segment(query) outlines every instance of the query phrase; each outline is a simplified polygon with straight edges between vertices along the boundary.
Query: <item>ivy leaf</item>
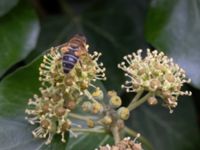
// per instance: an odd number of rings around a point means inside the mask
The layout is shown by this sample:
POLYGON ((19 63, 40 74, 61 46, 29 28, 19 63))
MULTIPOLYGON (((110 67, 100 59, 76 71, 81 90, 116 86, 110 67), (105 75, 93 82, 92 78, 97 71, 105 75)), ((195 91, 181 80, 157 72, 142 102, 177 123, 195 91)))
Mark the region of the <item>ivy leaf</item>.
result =
POLYGON ((193 150, 198 149, 196 148, 200 146, 198 142, 200 138, 198 132, 197 117, 195 113, 194 108, 192 101, 192 99, 188 97, 186 97, 184 98, 179 99, 179 103, 178 107, 174 110, 173 114, 170 114, 168 109, 167 108, 163 108, 160 104, 154 107, 149 106, 145 105, 139 108, 134 112, 132 114, 130 120, 126 123, 130 124, 128 125, 133 128, 142 135, 146 137, 152 144, 154 148, 154 149, 171 150, 186 150, 188 149, 193 150))
POLYGON ((27 150, 27 148, 30 150, 50 150, 60 148, 58 149, 65 150, 66 144, 62 143, 61 144, 60 137, 55 137, 52 142, 51 144, 47 145, 44 142, 44 140, 36 139, 32 137, 31 131, 35 128, 31 126, 30 126, 24 118, 2 118, 1 116, 0 121, 1 124, 0 129, 0 134, 2 135, 0 139, 1 148, 3 149, 10 150, 27 150))
POLYGON ((198 0, 189 1, 187 0, 178 0, 174 1, 164 0, 158 1, 152 1, 150 7, 148 14, 146 26, 146 36, 149 42, 155 47, 159 49, 164 50, 173 57, 175 61, 181 65, 186 71, 188 75, 192 80, 192 84, 200 89, 200 74, 199 70, 200 58, 199 44, 200 36, 200 30, 199 26, 200 22, 200 4, 198 0))
POLYGON ((23 119, 18 117, 19 118, 12 117, 6 118, 0 117, 0 125, 1 123, 0 129, 0 133, 1 135, 0 139, 1 149, 12 150, 26 150, 27 148, 31 150, 35 150, 42 146, 43 145, 41 141, 33 138, 30 131, 33 130, 30 128, 32 127, 28 125, 24 118, 23 119))
POLYGON ((39 59, 40 60, 36 61, 28 66, 20 69, 12 75, 9 76, 2 81, 0 85, 0 116, 14 116, 18 114, 24 114, 24 113, 27 103, 28 98, 33 97, 31 96, 35 93, 38 93, 39 84, 38 79, 38 72, 39 64, 41 60, 39 59))
POLYGON ((32 63, 27 66, 20 69, 13 74, 5 78, 0 84, 0 125, 1 123, 0 130, 0 134, 5 136, 0 136, 0 142, 1 148, 8 150, 16 149, 17 150, 23 150, 27 149, 27 147, 31 150, 36 150, 34 149, 43 150, 57 149, 64 150, 67 145, 60 142, 60 137, 54 139, 50 145, 45 145, 44 140, 34 139, 31 134, 32 130, 38 126, 33 126, 28 123, 25 119, 25 114, 24 112, 26 108, 27 104, 29 98, 33 96, 33 94, 38 93, 39 86, 38 77, 38 68, 42 58, 38 58, 32 63))
MULTIPOLYGON (((72 35, 78 32, 82 32, 87 36, 90 46, 90 50, 96 49, 99 50, 100 48, 104 58, 103 61, 106 66, 108 79, 106 87, 110 89, 116 89, 120 92, 120 84, 124 82, 124 78, 122 72, 115 67, 122 59, 124 55, 129 53, 138 48, 145 47, 145 44, 143 34, 143 21, 145 12, 147 7, 145 1, 116 1, 116 3, 108 1, 98 1, 90 5, 92 6, 88 8, 79 16, 74 16, 70 18, 63 16, 50 17, 47 22, 42 24, 42 33, 37 48, 38 52, 34 57, 39 54, 41 49, 44 50, 52 46, 55 46, 67 41, 72 35)), ((32 64, 16 72, 3 80, 0 86, 0 117, 1 115, 0 122, 4 122, 4 126, 0 129, 1 135, 7 135, 3 129, 10 124, 12 123, 14 117, 19 124, 20 120, 15 116, 19 116, 23 120, 24 116, 24 110, 26 107, 27 99, 32 96, 35 92, 37 93, 39 85, 38 80, 38 66, 40 62, 39 59, 32 64)), ((174 122, 171 124, 182 124, 181 131, 173 126, 171 126, 169 121, 164 122, 167 128, 163 128, 163 119, 165 116, 168 120, 173 116, 166 117, 166 113, 162 114, 162 110, 156 108, 152 110, 146 109, 146 106, 135 112, 132 119, 134 121, 130 123, 131 128, 135 127, 141 133, 152 141, 157 149, 168 148, 175 148, 170 144, 174 144, 171 140, 175 140, 179 143, 183 142, 181 137, 178 141, 174 138, 166 138, 169 136, 166 132, 163 137, 163 130, 174 128, 174 133, 179 134, 180 131, 182 137, 182 130, 190 129, 192 128, 195 130, 190 130, 192 134, 196 131, 196 128, 194 112, 189 112, 195 108, 191 104, 187 104, 182 108, 181 104, 178 108, 182 109, 180 115, 176 116, 174 111, 173 118, 174 122), (186 115, 187 111, 191 116, 185 118, 187 121, 180 120, 186 115), (155 136, 154 132, 150 132, 153 128, 157 128, 158 125, 158 130, 153 130, 158 136, 151 138, 155 136), (160 119, 151 119, 155 116, 160 119), (190 125, 186 124, 190 121, 190 125), (157 144, 156 139, 159 139, 157 144), (188 121, 188 118, 192 119, 188 121)), ((76 139, 73 138, 69 140, 69 144, 67 145, 67 149, 81 149, 91 149, 98 147, 98 144, 104 143, 102 142, 106 135, 99 136, 101 137, 91 134, 81 136, 76 139)), ((25 139, 29 140, 33 139, 30 135, 31 129, 25 127, 27 122, 22 120, 25 124, 16 130, 22 131, 20 129, 25 128, 24 133, 20 133, 23 135, 29 134, 30 136, 25 139)), ((52 142, 54 147, 43 147, 44 145, 38 148, 45 149, 62 149, 66 146, 52 142)), ((8 133, 8 134, 5 140, 11 139, 13 134, 8 133)), ((32 144, 35 146, 44 142, 36 140, 36 145, 32 144)), ((0 139, 0 145, 3 144, 3 136, 0 139)), ((23 145, 24 141, 22 139, 19 143, 23 145)), ((9 149, 9 144, 4 146, 4 147, 9 149)), ((35 147, 30 146, 30 149, 34 149, 35 147)), ((185 146, 179 144, 174 146, 185 146)), ((189 134, 183 131, 184 135, 189 134)), ((184 136, 183 139, 184 139, 190 136, 184 136)), ((106 139, 105 143, 110 143, 106 139)), ((173 135, 172 131, 169 135, 173 135)), ((190 138, 189 143, 192 141, 190 138)))
POLYGON ((113 138, 110 137, 110 135, 102 134, 86 134, 88 133, 80 135, 76 138, 70 138, 68 144, 66 148, 66 150, 76 150, 80 149, 81 146, 81 149, 86 150, 86 149, 89 150, 94 150, 94 149, 99 147, 100 146, 113 143, 113 138))
POLYGON ((0 73, 0 77, 10 67, 17 62, 18 62, 26 57, 34 47, 35 47, 39 31, 39 26, 38 22, 37 17, 33 9, 25 2, 20 2, 12 11, 5 16, 1 17, 0 20, 0 25, 1 23, 0 30, 0 42, 1 40, 0 49, 1 54, 0 73))
POLYGON ((16 6, 16 5, 18 2, 18 0, 14 0, 10 1, 6 0, 1 0, 0 3, 0 17, 4 15, 8 12, 15 6, 16 6))

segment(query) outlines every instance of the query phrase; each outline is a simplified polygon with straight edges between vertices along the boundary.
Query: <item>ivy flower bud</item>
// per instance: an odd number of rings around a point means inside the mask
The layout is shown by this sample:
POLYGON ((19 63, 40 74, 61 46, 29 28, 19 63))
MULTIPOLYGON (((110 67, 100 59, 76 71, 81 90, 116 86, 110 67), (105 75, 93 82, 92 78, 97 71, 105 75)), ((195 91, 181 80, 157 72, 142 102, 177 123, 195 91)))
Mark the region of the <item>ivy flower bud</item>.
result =
POLYGON ((96 114, 102 112, 103 108, 102 104, 96 102, 92 104, 92 113, 96 114))
POLYGON ((109 104, 115 108, 119 107, 120 105, 121 107, 122 102, 120 97, 116 95, 111 97, 110 96, 109 103, 109 104))
POLYGON ((64 107, 70 110, 71 110, 75 109, 76 105, 76 101, 74 100, 68 100, 66 101, 65 102, 64 107))
POLYGON ((96 89, 92 94, 93 97, 97 100, 102 100, 104 95, 103 94, 102 90, 99 90, 101 89, 97 87, 96 89))
POLYGON ((149 84, 149 90, 156 91, 159 87, 160 89, 161 84, 159 80, 157 79, 152 79, 149 84))
POLYGON ((92 110, 92 103, 88 101, 84 101, 86 102, 83 102, 82 106, 82 110, 85 112, 87 112, 91 110, 92 110))
POLYGON ((50 107, 48 103, 46 103, 42 105, 42 112, 45 114, 49 112, 49 107, 50 107))
POLYGON ((151 105, 155 105, 159 102, 158 101, 155 97, 149 97, 147 100, 148 104, 151 105))
POLYGON ((61 130, 62 132, 66 131, 71 128, 71 123, 68 119, 67 121, 64 121, 61 125, 61 130))
POLYGON ((40 123, 42 128, 47 129, 50 127, 50 122, 46 119, 45 119, 40 122, 42 123, 40 123))
POLYGON ((66 109, 62 107, 57 107, 55 110, 55 114, 59 117, 63 116, 66 112, 66 109))
POLYGON ((94 128, 95 124, 95 123, 92 119, 88 119, 87 122, 87 126, 90 128, 94 128))
POLYGON ((112 122, 112 118, 110 116, 106 116, 102 119, 102 123, 106 125, 110 125, 112 122))
POLYGON ((130 112, 128 108, 124 107, 120 107, 117 111, 120 118, 120 119, 125 120, 127 120, 129 118, 130 114, 130 112))
POLYGON ((116 96, 117 95, 116 91, 108 91, 108 93, 107 93, 109 97, 116 96))

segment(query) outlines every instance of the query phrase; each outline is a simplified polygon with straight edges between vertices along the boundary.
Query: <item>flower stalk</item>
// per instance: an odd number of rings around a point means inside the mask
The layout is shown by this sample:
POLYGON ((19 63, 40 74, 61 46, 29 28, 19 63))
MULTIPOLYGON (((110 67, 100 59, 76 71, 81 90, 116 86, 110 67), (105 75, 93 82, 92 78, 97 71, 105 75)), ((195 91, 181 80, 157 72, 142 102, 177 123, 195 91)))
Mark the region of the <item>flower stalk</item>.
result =
POLYGON ((120 136, 119 129, 117 126, 113 126, 111 130, 112 132, 112 134, 114 138, 115 144, 119 143, 120 139, 121 140, 120 136))
POLYGON ((136 93, 138 94, 135 95, 133 99, 129 105, 130 105, 139 99, 142 95, 144 91, 142 90, 136 93))
MULTIPOLYGON (((129 110, 131 111, 135 109, 141 105, 145 102, 146 102, 148 98, 152 96, 152 93, 150 92, 148 93, 144 96, 136 101, 132 101, 128 107, 129 110)), ((136 94, 136 96, 137 96, 137 95, 136 94)))

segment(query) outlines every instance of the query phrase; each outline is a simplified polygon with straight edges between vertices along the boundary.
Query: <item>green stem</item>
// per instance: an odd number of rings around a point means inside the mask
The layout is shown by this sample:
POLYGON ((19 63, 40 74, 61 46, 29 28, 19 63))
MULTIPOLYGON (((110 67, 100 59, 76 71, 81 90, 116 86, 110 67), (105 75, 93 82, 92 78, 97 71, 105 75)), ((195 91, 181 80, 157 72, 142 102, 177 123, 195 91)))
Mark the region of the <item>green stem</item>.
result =
POLYGON ((137 101, 128 106, 128 108, 131 112, 133 110, 145 102, 146 102, 146 100, 153 94, 150 92, 143 97, 137 101))
POLYGON ((93 98, 93 97, 88 90, 86 90, 84 91, 86 95, 89 99, 90 100, 95 103, 98 103, 98 101, 93 98))
POLYGON ((92 129, 87 128, 89 129, 85 128, 86 129, 80 128, 72 128, 69 130, 76 132, 83 132, 96 133, 105 133, 107 132, 103 129, 94 129, 96 128, 92 129))
POLYGON ((121 138, 120 139, 120 135, 119 130, 117 126, 113 126, 112 128, 111 126, 111 131, 114 138, 115 144, 119 143, 121 138))
POLYGON ((69 117, 81 120, 86 121, 91 118, 87 116, 83 116, 73 113, 70 112, 68 115, 69 115, 69 117))
POLYGON ((135 96, 131 102, 128 107, 131 105, 140 98, 143 93, 143 89, 142 91, 138 92, 135 96))
MULTIPOLYGON (((148 150, 153 150, 153 148, 151 144, 147 139, 142 136, 141 135, 138 139, 142 142, 141 143, 145 145, 146 146, 148 150)), ((138 133, 131 129, 127 127, 125 127, 124 130, 126 133, 134 137, 136 137, 138 133)))

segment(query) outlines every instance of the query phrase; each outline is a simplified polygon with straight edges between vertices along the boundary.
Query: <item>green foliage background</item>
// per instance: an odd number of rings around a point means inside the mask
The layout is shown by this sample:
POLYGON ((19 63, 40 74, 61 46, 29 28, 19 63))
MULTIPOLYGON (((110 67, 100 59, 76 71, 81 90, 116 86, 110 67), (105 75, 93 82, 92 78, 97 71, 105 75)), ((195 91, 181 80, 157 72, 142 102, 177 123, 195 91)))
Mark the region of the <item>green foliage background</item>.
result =
POLYGON ((170 56, 187 71, 188 75, 192 80, 192 84, 186 87, 193 91, 194 95, 188 99, 188 97, 180 98, 178 107, 173 114, 169 114, 168 110, 160 106, 152 107, 145 105, 141 107, 131 114, 131 118, 127 121, 127 125, 139 132, 149 140, 155 150, 196 150, 200 148, 199 141, 199 127, 197 122, 199 107, 198 99, 200 86, 200 72, 199 68, 200 60, 200 52, 199 48, 200 36, 200 1, 196 0, 120 0, 110 1, 104 0, 68 1, 60 0, 55 3, 59 5, 58 13, 44 13, 45 9, 37 6, 42 1, 0 0, 0 55, 1 53, 0 63, 0 150, 28 150, 74 150, 83 149, 92 150, 102 144, 112 143, 111 138, 107 135, 86 134, 75 139, 71 138, 67 144, 61 144, 58 136, 53 142, 53 144, 46 146, 43 140, 33 139, 31 132, 34 127, 30 126, 24 119, 24 112, 28 98, 38 91, 39 84, 38 80, 38 67, 41 60, 41 53, 47 49, 65 42, 75 33, 84 33, 88 40, 91 51, 96 50, 100 51, 104 54, 102 59, 107 69, 107 74, 108 80, 103 83, 106 89, 113 89, 118 91, 121 95, 124 101, 125 106, 131 95, 127 95, 119 88, 125 79, 121 71, 116 68, 117 64, 121 61, 123 56, 140 48, 152 47, 165 52, 170 56))

